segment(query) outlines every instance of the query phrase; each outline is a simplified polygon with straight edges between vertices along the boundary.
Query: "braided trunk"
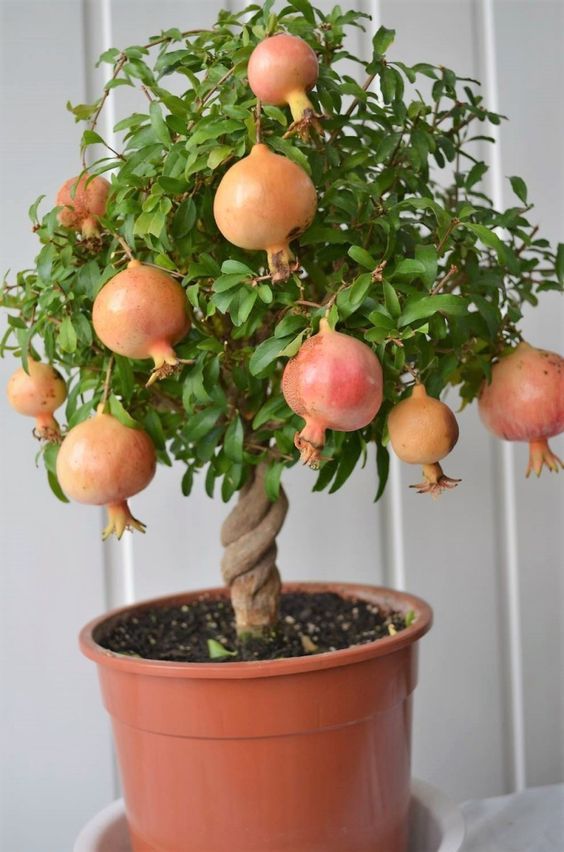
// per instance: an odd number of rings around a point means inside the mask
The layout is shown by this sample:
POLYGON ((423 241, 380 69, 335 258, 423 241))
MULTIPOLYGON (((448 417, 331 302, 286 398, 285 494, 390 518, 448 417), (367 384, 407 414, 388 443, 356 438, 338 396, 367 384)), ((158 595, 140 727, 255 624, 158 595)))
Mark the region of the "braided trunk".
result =
POLYGON ((231 592, 231 598, 236 618, 237 631, 239 635, 247 634, 260 635, 272 628, 277 622, 281 583, 276 563, 277 550, 276 537, 284 522, 288 508, 288 501, 283 489, 275 503, 271 502, 266 495, 264 484, 266 466, 261 464, 256 469, 254 478, 241 490, 237 504, 226 519, 222 527, 221 540, 225 548, 222 564, 223 577, 231 592))

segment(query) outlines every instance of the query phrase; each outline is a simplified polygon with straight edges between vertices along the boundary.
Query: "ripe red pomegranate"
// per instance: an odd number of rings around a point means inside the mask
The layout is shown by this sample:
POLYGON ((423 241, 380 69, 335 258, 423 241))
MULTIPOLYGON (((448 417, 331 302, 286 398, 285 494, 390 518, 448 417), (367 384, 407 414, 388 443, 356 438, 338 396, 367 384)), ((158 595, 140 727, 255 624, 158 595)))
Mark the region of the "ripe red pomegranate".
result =
POLYGON ((282 381, 282 388, 285 399, 294 412, 305 419, 305 427, 295 437, 295 445, 300 450, 302 462, 315 469, 319 467, 320 454, 325 442, 325 432, 327 428, 345 432, 363 428, 374 418, 381 405, 383 381, 381 365, 372 350, 364 343, 352 337, 332 330, 326 320, 321 319, 319 333, 304 342, 297 355, 288 362, 285 368, 282 381))
POLYGON ((220 183, 214 199, 214 214, 217 225, 224 237, 236 246, 249 250, 266 250, 273 282, 287 280, 290 274, 293 257, 288 244, 309 227, 315 215, 317 198, 315 187, 304 170, 286 157, 273 153, 265 144, 255 144, 248 156, 240 160, 227 171, 220 183))
POLYGON ((53 415, 54 411, 62 405, 67 395, 66 383, 60 374, 50 365, 37 362, 28 357, 28 364, 29 374, 24 371, 23 367, 16 370, 9 380, 7 388, 8 399, 11 406, 19 413, 23 415, 34 417, 36 422, 34 434, 38 439, 50 442, 58 442, 61 438, 61 433, 59 425, 53 415))
POLYGON ((180 362, 173 348, 188 332, 190 328, 185 291, 180 284, 165 272, 132 259, 125 270, 113 277, 101 290, 94 301, 92 318, 95 331, 99 338, 111 351, 133 359, 152 358, 156 364, 147 385, 172 373, 180 362))
POLYGON ((563 462, 551 451, 547 439, 564 432, 564 359, 556 353, 533 347, 522 341, 510 354, 500 359, 493 367, 491 383, 484 382, 479 397, 479 410, 482 421, 493 434, 508 441, 529 441, 530 452, 527 476, 533 471, 539 476, 545 464, 549 470, 556 472, 563 466, 563 462))
POLYGON ((459 431, 456 419, 450 408, 444 403, 427 395, 424 384, 415 384, 411 396, 397 404, 391 411, 388 417, 388 430, 391 444, 397 456, 404 462, 422 465, 424 481, 416 485, 409 486, 417 489, 418 493, 429 493, 437 497, 443 490, 455 487, 461 481, 445 476, 438 462, 451 452, 458 439, 459 431))
POLYGON ((62 207, 58 214, 58 222, 65 227, 81 231, 85 238, 90 238, 98 234, 98 217, 104 216, 110 185, 106 179, 100 176, 96 176, 89 181, 90 176, 85 172, 83 175, 71 178, 64 183, 57 193, 56 204, 62 207))
POLYGON ((144 489, 153 478, 156 466, 156 455, 153 443, 147 433, 142 430, 126 427, 112 415, 104 413, 101 406, 96 415, 72 428, 65 437, 57 458, 56 471, 62 489, 72 500, 91 505, 107 505, 109 522, 103 533, 104 540, 114 532, 120 539, 125 529, 145 531, 145 525, 132 516, 126 500, 144 489))
POLYGON ((263 103, 276 106, 289 105, 295 123, 301 124, 303 129, 307 134, 307 124, 314 124, 319 131, 313 106, 306 94, 317 82, 319 71, 318 59, 312 48, 301 38, 285 33, 279 33, 260 42, 251 54, 248 65, 248 74, 249 84, 253 92, 263 103))

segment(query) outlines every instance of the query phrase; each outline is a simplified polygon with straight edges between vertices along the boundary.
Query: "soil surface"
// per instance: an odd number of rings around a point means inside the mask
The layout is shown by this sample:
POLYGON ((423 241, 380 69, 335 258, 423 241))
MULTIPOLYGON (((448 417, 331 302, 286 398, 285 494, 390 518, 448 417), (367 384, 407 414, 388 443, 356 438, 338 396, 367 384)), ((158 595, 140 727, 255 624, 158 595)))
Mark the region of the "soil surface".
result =
POLYGON ((291 593, 282 594, 280 623, 267 638, 237 638, 232 608, 228 599, 203 598, 182 606, 154 607, 120 619, 104 634, 96 636, 98 644, 117 653, 157 660, 180 662, 216 662, 221 663, 294 657, 346 648, 371 642, 404 629, 407 625, 403 614, 361 601, 343 598, 334 593, 291 593))

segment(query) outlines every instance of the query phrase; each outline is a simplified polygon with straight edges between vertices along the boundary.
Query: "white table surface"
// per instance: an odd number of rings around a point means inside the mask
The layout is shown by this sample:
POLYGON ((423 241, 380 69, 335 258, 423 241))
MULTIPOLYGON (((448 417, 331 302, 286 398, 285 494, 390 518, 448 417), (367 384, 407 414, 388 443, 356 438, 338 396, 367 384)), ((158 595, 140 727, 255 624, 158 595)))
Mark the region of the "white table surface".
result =
POLYGON ((461 807, 466 825, 466 838, 461 852, 564 852, 564 783, 558 785, 527 789, 523 792, 500 797, 465 802, 461 807))

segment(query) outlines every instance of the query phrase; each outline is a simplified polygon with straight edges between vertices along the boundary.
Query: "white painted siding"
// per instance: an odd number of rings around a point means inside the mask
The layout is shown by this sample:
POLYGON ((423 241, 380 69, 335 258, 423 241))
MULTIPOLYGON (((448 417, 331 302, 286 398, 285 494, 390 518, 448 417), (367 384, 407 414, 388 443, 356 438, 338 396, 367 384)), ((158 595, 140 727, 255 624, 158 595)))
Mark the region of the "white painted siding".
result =
MULTIPOLYGON (((518 786, 553 783, 564 779, 563 577, 562 484, 556 476, 525 482, 526 448, 506 453, 505 480, 502 476, 504 451, 481 427, 474 407, 460 415, 461 437, 448 469, 465 480, 461 487, 441 501, 426 500, 407 490, 415 471, 395 467, 393 484, 380 506, 372 503, 376 482, 373 461, 336 495, 311 495, 309 470, 295 469, 286 478, 291 510, 280 538, 280 567, 286 579, 329 578, 401 585, 429 600, 436 612, 435 628, 423 644, 415 714, 414 771, 458 799, 499 794, 518 786), (506 491, 507 478, 514 478, 514 491, 506 491)), ((103 516, 92 509, 57 504, 33 463, 34 447, 27 426, 5 406, 0 420, 0 576, 1 750, 0 848, 9 852, 61 852, 70 848, 81 822, 115 795, 110 741, 93 669, 78 653, 75 637, 81 624, 110 604, 219 583, 219 529, 227 507, 208 499, 199 485, 188 502, 181 497, 177 470, 162 469, 150 489, 135 499, 136 511, 149 522, 149 532, 103 548, 98 538, 103 516)), ((0 0, 1 138, 0 179, 0 253, 2 270, 29 266, 37 248, 27 220, 27 207, 42 192, 52 199, 60 182, 79 168, 78 129, 63 104, 91 99, 102 78, 91 66, 101 49, 144 41, 148 35, 170 26, 195 27, 211 23, 222 0, 0 0)), ((521 174, 527 181, 543 231, 553 240, 564 240, 563 114, 561 106, 563 2, 552 0, 364 0, 340 5, 359 6, 399 32, 392 52, 400 59, 438 62, 483 79, 491 102, 512 119, 500 129, 500 159, 492 164, 492 189, 509 202, 507 175, 521 174)), ((530 312, 524 325, 532 343, 563 351, 564 315, 559 297, 547 293, 539 309, 530 312)), ((104 119, 107 136, 112 115, 129 108, 135 95, 120 87, 104 119)), ((0 384, 4 384, 15 365, 0 361, 0 384)), ((359 35, 353 49, 366 53, 368 42, 359 35)))

